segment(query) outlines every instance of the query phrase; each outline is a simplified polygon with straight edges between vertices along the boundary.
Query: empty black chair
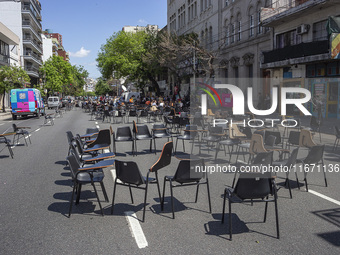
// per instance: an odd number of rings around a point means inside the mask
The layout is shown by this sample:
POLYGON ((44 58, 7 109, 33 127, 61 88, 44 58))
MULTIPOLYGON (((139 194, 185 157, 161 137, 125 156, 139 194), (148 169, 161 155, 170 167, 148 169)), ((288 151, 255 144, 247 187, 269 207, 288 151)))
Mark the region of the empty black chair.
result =
POLYGON ((225 207, 226 199, 228 199, 229 209, 229 230, 230 240, 232 240, 232 214, 231 205, 232 203, 257 202, 265 202, 264 223, 266 221, 268 202, 274 202, 275 206, 276 223, 277 237, 279 240, 279 223, 277 201, 277 189, 274 180, 275 179, 271 177, 271 173, 241 173, 236 185, 235 188, 226 188, 224 192, 223 208, 222 215, 222 223, 224 223, 225 207))
POLYGON ((223 127, 221 126, 211 126, 209 123, 208 125, 208 130, 209 132, 208 136, 203 137, 202 140, 202 141, 206 142, 207 148, 208 148, 208 152, 210 152, 210 145, 209 143, 213 144, 214 142, 215 144, 215 148, 217 144, 225 134, 223 131, 223 127))
POLYGON ((185 147, 184 142, 185 140, 192 141, 192 144, 191 153, 193 152, 193 148, 194 146, 195 140, 198 136, 198 132, 197 131, 198 129, 196 125, 187 125, 185 129, 184 130, 184 134, 177 137, 176 142, 175 151, 175 155, 177 151, 177 144, 179 139, 182 140, 183 144, 183 150, 185 153, 185 147))
POLYGON ((300 142, 299 144, 300 138, 300 131, 290 131, 288 138, 288 140, 286 146, 286 148, 287 146, 289 150, 290 148, 291 144, 293 146, 299 146, 300 142))
MULTIPOLYGON (((283 161, 273 161, 272 164, 275 167, 281 167, 282 165, 282 168, 285 172, 286 175, 285 180, 285 185, 288 186, 289 191, 290 195, 290 198, 292 198, 291 186, 290 183, 289 176, 291 169, 295 167, 296 164, 299 147, 296 147, 291 153, 288 159, 283 161)), ((297 174, 295 170, 296 179, 298 183, 298 181, 297 174)))
POLYGON ((105 199, 106 202, 109 202, 108 198, 103 181, 104 177, 104 175, 103 171, 93 170, 82 170, 79 165, 78 161, 74 155, 71 155, 67 157, 67 158, 71 171, 72 180, 73 184, 73 189, 71 198, 70 202, 69 213, 69 218, 71 215, 73 202, 74 198, 74 194, 77 193, 76 204, 80 203, 79 202, 82 186, 84 184, 91 184, 93 187, 101 212, 102 215, 104 215, 103 211, 95 184, 96 183, 100 183, 105 199))
POLYGON ((134 139, 131 130, 129 126, 124 126, 122 127, 117 127, 117 129, 116 133, 113 133, 112 138, 113 138, 113 142, 114 152, 116 155, 116 143, 119 142, 131 142, 132 144, 132 154, 136 153, 135 152, 134 145, 134 139))
POLYGON ((136 162, 130 161, 122 161, 116 160, 115 163, 116 174, 116 178, 114 182, 113 195, 112 201, 111 214, 113 214, 114 210, 114 205, 117 185, 125 186, 129 187, 130 194, 131 198, 131 202, 134 203, 132 192, 131 188, 141 189, 145 191, 144 196, 144 203, 143 216, 142 220, 144 223, 145 217, 146 202, 148 186, 149 182, 156 180, 153 178, 146 179, 141 173, 136 162))
MULTIPOLYGON (((133 121, 133 130, 135 145, 135 151, 137 155, 137 140, 149 140, 150 142, 150 153, 152 150, 152 145, 153 137, 150 133, 149 129, 147 125, 137 125, 135 121, 133 121)), ((154 141, 155 153, 156 155, 156 145, 154 141)))
POLYGON ((166 128, 164 124, 153 124, 152 130, 152 134, 154 141, 154 147, 156 152, 156 139, 166 138, 169 143, 170 137, 172 141, 173 140, 172 135, 170 133, 168 128, 166 128))
MULTIPOLYGON (((70 155, 70 151, 72 147, 71 148, 72 144, 76 143, 75 142, 75 137, 74 137, 72 132, 71 131, 67 131, 66 134, 67 134, 67 138, 69 146, 68 153, 67 155, 69 156, 70 155)), ((83 148, 83 145, 82 146, 83 148)))
POLYGON ((96 138, 93 142, 87 144, 87 149, 84 151, 88 150, 92 151, 95 150, 95 151, 107 149, 111 150, 110 146, 111 144, 111 139, 110 130, 108 129, 103 129, 105 130, 100 130, 97 137, 96 138))
POLYGON ((45 112, 44 117, 44 125, 45 125, 49 123, 51 124, 52 127, 54 125, 54 121, 53 118, 54 120, 54 115, 52 114, 46 114, 45 112))
POLYGON ((13 151, 11 147, 12 146, 11 144, 11 140, 6 137, 7 136, 16 134, 14 133, 7 133, 5 134, 1 134, 0 137, 0 143, 4 143, 7 147, 9 151, 11 158, 15 158, 14 157, 13 151))
MULTIPOLYGON (((306 171, 305 167, 309 169, 310 166, 314 167, 312 168, 320 169, 321 168, 324 174, 324 180, 326 188, 328 186, 326 176, 326 170, 324 167, 323 155, 324 151, 325 145, 316 145, 311 148, 306 158, 297 160, 297 163, 302 163, 302 167, 304 174, 304 179, 306 187, 306 191, 308 192, 307 173, 310 171, 306 171), (320 166, 322 167, 318 168, 318 165, 322 165, 320 166)), ((300 188, 298 179, 297 181, 298 185, 298 188, 300 188)))
POLYGON ((334 129, 335 127, 335 138, 336 138, 333 146, 333 150, 334 152, 337 148, 340 140, 340 131, 339 127, 335 126, 334 129))
POLYGON ((310 125, 311 130, 315 132, 318 132, 319 134, 319 138, 321 143, 321 130, 320 132, 321 124, 321 120, 318 120, 315 116, 311 116, 310 125))
POLYGON ((13 128, 13 132, 15 132, 13 139, 13 144, 19 143, 19 139, 21 135, 24 139, 26 146, 28 146, 26 139, 28 139, 31 145, 31 141, 29 133, 26 129, 30 129, 30 127, 19 127, 15 124, 13 122, 12 126, 13 128), (15 142, 15 138, 17 137, 17 142, 15 142))
POLYGON ((194 160, 181 160, 178 165, 176 172, 174 176, 164 176, 163 193, 163 197, 161 202, 161 206, 162 212, 164 208, 164 204, 165 192, 166 182, 170 183, 171 204, 173 220, 175 218, 173 192, 173 188, 177 187, 192 186, 196 186, 196 192, 195 203, 197 202, 198 196, 199 186, 203 184, 207 186, 207 190, 209 207, 209 211, 211 214, 211 207, 210 194, 208 177, 206 173, 202 171, 196 171, 196 166, 200 168, 200 169, 204 169, 204 162, 202 159, 194 160), (177 184, 174 183, 179 183, 177 184))

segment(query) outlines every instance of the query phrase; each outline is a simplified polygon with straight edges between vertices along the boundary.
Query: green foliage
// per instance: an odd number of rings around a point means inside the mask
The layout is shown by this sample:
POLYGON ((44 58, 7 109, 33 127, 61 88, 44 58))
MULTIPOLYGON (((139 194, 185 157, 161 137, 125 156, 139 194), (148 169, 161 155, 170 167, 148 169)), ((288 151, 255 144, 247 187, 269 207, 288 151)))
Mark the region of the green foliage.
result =
POLYGON ((95 87, 95 95, 100 96, 105 96, 107 94, 111 93, 112 90, 111 89, 107 82, 103 81, 105 80, 99 79, 95 87))
POLYGON ((79 95, 83 92, 83 87, 85 84, 85 78, 87 78, 89 74, 84 68, 83 66, 72 66, 69 62, 65 61, 62 57, 58 56, 53 56, 46 61, 40 69, 40 71, 44 77, 44 89, 48 90, 48 94, 51 92, 59 92, 65 95, 79 95))
MULTIPOLYGON (((0 69, 0 94, 2 94, 4 99, 4 97, 6 92, 9 93, 12 88, 19 88, 24 86, 24 84, 29 83, 30 79, 25 70, 24 71, 21 67, 13 66, 2 66, 0 69)), ((4 113, 5 112, 5 108, 4 101, 3 99, 3 103, 2 107, 4 113)))

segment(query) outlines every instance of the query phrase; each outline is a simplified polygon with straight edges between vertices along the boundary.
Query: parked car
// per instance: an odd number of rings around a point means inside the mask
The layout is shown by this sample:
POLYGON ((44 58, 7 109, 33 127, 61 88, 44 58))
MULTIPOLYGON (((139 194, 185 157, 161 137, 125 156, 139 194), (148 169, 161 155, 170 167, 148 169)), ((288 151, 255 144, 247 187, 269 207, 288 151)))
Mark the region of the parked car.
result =
POLYGON ((48 98, 48 103, 47 101, 48 109, 53 108, 59 108, 63 105, 62 104, 59 98, 60 97, 53 96, 49 97, 48 98))
POLYGON ((20 89, 12 89, 10 93, 10 100, 11 104, 12 116, 13 120, 16 120, 18 116, 23 116, 34 115, 40 118, 40 115, 45 114, 45 106, 39 90, 38 89, 30 88, 24 88, 20 89))

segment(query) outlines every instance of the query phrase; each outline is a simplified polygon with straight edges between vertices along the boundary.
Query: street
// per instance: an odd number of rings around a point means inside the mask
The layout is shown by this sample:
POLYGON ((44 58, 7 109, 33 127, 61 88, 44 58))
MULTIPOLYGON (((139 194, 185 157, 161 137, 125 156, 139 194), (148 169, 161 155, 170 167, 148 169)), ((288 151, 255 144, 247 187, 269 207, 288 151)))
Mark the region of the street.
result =
MULTIPOLYGON (((308 173, 309 193, 304 190, 302 172, 298 173, 302 188, 298 190, 294 174, 291 174, 293 198, 290 200, 288 188, 283 187, 284 174, 280 173, 276 182, 281 188, 278 192, 278 203, 280 227, 280 239, 276 239, 274 204, 269 204, 268 209, 267 221, 263 223, 264 203, 232 204, 233 240, 229 241, 228 219, 221 225, 221 218, 224 188, 231 185, 234 175, 230 173, 213 173, 209 175, 212 214, 209 213, 207 192, 204 186, 199 191, 198 202, 194 204, 196 188, 192 187, 174 189, 176 219, 172 219, 169 187, 167 185, 164 212, 161 211, 156 185, 149 185, 145 222, 136 222, 142 229, 136 228, 139 234, 144 235, 144 248, 139 248, 139 239, 125 212, 134 212, 138 219, 142 218, 144 192, 134 189, 134 204, 131 204, 128 188, 120 186, 116 189, 115 212, 111 215, 111 208, 113 185, 113 169, 104 169, 105 175, 104 182, 109 198, 109 203, 105 202, 101 188, 97 186, 105 215, 101 216, 98 204, 91 185, 85 185, 82 189, 80 204, 73 206, 71 218, 67 218, 72 190, 70 171, 66 164, 68 149, 66 131, 71 131, 75 134, 84 134, 87 128, 109 129, 110 124, 115 131, 118 126, 127 125, 132 126, 133 116, 128 124, 113 124, 99 120, 90 120, 90 115, 79 108, 75 108, 54 119, 54 125, 43 125, 44 117, 13 120, 11 118, 0 120, 0 133, 12 132, 12 123, 22 126, 31 127, 30 132, 32 144, 25 146, 23 138, 13 147, 14 159, 9 156, 9 150, 0 143, 0 202, 1 254, 241 254, 338 254, 340 250, 340 172, 327 172, 328 187, 325 187, 322 172, 308 173)), ((137 141, 138 155, 134 158, 131 153, 131 143, 118 143, 116 159, 127 161, 135 161, 144 176, 160 155, 165 139, 157 139, 157 155, 149 153, 149 141, 137 141)), ((321 141, 326 144, 324 159, 327 170, 339 163, 340 148, 333 154, 332 147, 335 139, 334 135, 324 134, 321 141)), ((170 166, 160 170, 159 175, 162 191, 164 175, 174 175, 179 160, 173 157, 170 166)), ((216 164, 214 158, 215 152, 204 150, 204 157, 207 163, 216 164)), ((307 156, 307 149, 300 149, 298 159, 307 156)), ((177 150, 182 150, 182 145, 179 141, 177 150)), ((185 150, 189 151, 191 144, 187 143, 185 150)), ((224 158, 224 152, 220 152, 219 156, 224 158)), ((46 112, 52 113, 53 109, 46 112)))

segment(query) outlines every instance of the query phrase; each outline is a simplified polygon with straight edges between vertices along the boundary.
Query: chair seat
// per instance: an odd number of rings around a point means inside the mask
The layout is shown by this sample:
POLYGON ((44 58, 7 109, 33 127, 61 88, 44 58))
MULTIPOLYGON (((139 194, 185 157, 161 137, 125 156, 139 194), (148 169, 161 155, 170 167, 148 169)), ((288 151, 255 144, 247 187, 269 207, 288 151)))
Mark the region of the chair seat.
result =
POLYGON ((139 140, 149 140, 153 139, 153 137, 145 135, 136 135, 136 139, 139 140))
POLYGON ((221 145, 228 145, 229 146, 238 144, 238 142, 236 142, 230 139, 226 139, 228 140, 223 140, 218 143, 221 145))
POLYGON ((88 152, 99 150, 104 149, 109 147, 109 145, 107 144, 97 144, 93 146, 88 148, 85 150, 83 151, 87 153, 88 152))
POLYGON ((122 141, 132 141, 134 140, 130 137, 118 137, 114 140, 119 142, 122 141))
POLYGON ((160 134, 155 133, 153 136, 156 138, 171 138, 171 135, 162 133, 160 134))
MULTIPOLYGON (((79 173, 77 176, 77 181, 81 183, 91 183, 91 178, 89 173, 85 172, 83 173, 79 173)), ((104 177, 104 173, 100 171, 96 172, 93 172, 93 181, 96 182, 100 182, 102 181, 104 177)))
POLYGON ((239 147, 249 149, 250 147, 250 143, 242 143, 238 144, 239 147))

